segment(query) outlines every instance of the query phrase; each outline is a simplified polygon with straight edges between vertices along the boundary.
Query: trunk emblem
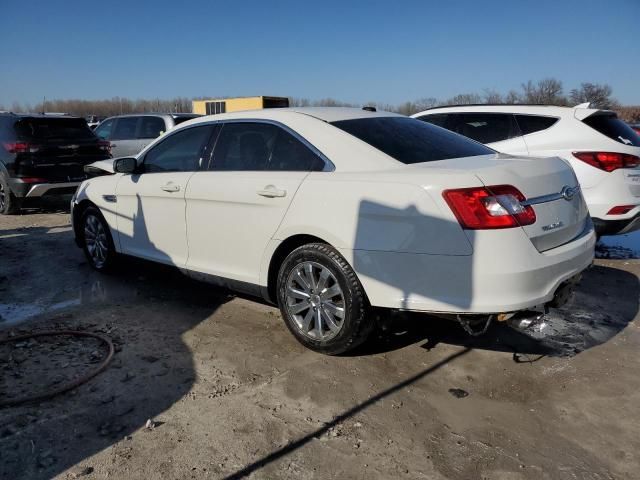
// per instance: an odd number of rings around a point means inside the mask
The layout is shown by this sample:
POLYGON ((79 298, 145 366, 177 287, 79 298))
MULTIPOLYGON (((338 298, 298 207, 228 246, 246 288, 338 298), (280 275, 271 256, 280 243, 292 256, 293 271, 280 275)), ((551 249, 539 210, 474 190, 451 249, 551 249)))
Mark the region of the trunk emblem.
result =
POLYGON ((573 188, 566 185, 562 188, 562 189, 560 193, 562 197, 563 198, 568 201, 570 201, 576 194, 579 190, 579 186, 573 187, 573 188))
POLYGON ((542 228, 543 231, 548 231, 562 227, 565 224, 561 221, 558 221, 544 226, 542 228))

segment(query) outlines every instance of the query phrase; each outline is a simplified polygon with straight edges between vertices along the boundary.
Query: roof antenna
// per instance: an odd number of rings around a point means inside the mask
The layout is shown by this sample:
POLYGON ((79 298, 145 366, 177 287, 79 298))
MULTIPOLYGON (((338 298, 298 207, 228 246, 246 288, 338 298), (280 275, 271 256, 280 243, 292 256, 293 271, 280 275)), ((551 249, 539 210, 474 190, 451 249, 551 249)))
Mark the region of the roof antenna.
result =
POLYGON ((42 110, 42 114, 44 115, 46 111, 45 105, 46 103, 46 96, 43 96, 42 110))
POLYGON ((377 111, 376 107, 372 106, 364 106, 363 105, 362 110, 373 112, 375 112, 377 111))

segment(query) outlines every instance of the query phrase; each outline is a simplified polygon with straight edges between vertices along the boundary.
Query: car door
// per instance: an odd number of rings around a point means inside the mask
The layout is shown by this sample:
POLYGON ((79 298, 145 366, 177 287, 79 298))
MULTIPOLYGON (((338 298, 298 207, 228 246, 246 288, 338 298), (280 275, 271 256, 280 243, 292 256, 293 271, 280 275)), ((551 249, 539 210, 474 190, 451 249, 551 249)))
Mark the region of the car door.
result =
POLYGON ((188 269, 247 283, 258 284, 262 256, 267 245, 277 230, 302 181, 310 171, 323 169, 325 162, 294 134, 275 124, 253 122, 226 122, 218 136, 208 170, 198 172, 192 177, 186 193, 189 252, 188 269))
POLYGON ((119 180, 116 190, 116 205, 120 247, 123 253, 178 266, 184 266, 188 255, 185 216, 185 193, 190 178, 201 167, 213 126, 205 125, 181 129, 170 135, 149 150, 139 162, 138 170, 135 174, 125 175, 119 180))
POLYGON ((111 153, 114 158, 131 156, 139 154, 137 134, 138 126, 141 117, 136 116, 118 117, 110 137, 111 145, 111 153))
POLYGON ((517 124, 513 115, 509 113, 466 112, 449 114, 447 125, 448 129, 482 143, 499 152, 522 155, 527 155, 528 151, 517 124))

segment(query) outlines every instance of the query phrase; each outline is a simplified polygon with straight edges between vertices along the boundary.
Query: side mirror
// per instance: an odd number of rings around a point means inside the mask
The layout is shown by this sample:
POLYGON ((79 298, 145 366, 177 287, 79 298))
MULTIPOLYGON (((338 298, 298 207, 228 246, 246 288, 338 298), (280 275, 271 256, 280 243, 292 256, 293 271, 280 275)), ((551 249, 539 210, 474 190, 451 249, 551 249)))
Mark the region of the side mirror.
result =
POLYGON ((130 157, 115 159, 113 163, 113 168, 114 172, 119 173, 134 173, 137 167, 137 159, 130 157))

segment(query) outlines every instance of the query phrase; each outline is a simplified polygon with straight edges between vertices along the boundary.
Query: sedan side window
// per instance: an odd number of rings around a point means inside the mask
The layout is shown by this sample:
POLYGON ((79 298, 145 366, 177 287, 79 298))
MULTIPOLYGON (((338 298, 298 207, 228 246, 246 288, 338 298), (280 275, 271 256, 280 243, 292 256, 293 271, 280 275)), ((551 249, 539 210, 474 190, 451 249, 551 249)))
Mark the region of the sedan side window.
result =
POLYGON ((141 122, 138 137, 140 139, 152 139, 156 138, 166 131, 165 121, 160 117, 149 116, 145 116, 141 118, 141 122))
POLYGON ((111 134, 115 119, 111 119, 103 122, 95 129, 95 134, 100 138, 104 140, 109 139, 111 134))
POLYGON ((476 113, 459 113, 451 115, 451 119, 448 128, 455 132, 484 144, 497 142, 520 136, 519 129, 512 114, 476 113))
POLYGON ((283 129, 279 128, 278 134, 275 143, 267 169, 273 171, 323 171, 325 164, 324 160, 317 155, 309 148, 288 132, 283 129))
POLYGON ((203 126, 193 127, 178 131, 168 136, 157 145, 150 149, 144 159, 144 173, 165 172, 176 172, 195 171, 199 169, 204 148, 208 141, 214 126, 208 125, 203 126))
POLYGON ((140 117, 121 117, 117 119, 114 131, 111 138, 113 140, 122 140, 135 139, 138 122, 140 117))
POLYGON ((224 124, 216 144, 213 156, 212 170, 223 171, 262 171, 267 169, 267 165, 278 133, 279 128, 271 124, 259 123, 239 123, 231 122, 224 124))

